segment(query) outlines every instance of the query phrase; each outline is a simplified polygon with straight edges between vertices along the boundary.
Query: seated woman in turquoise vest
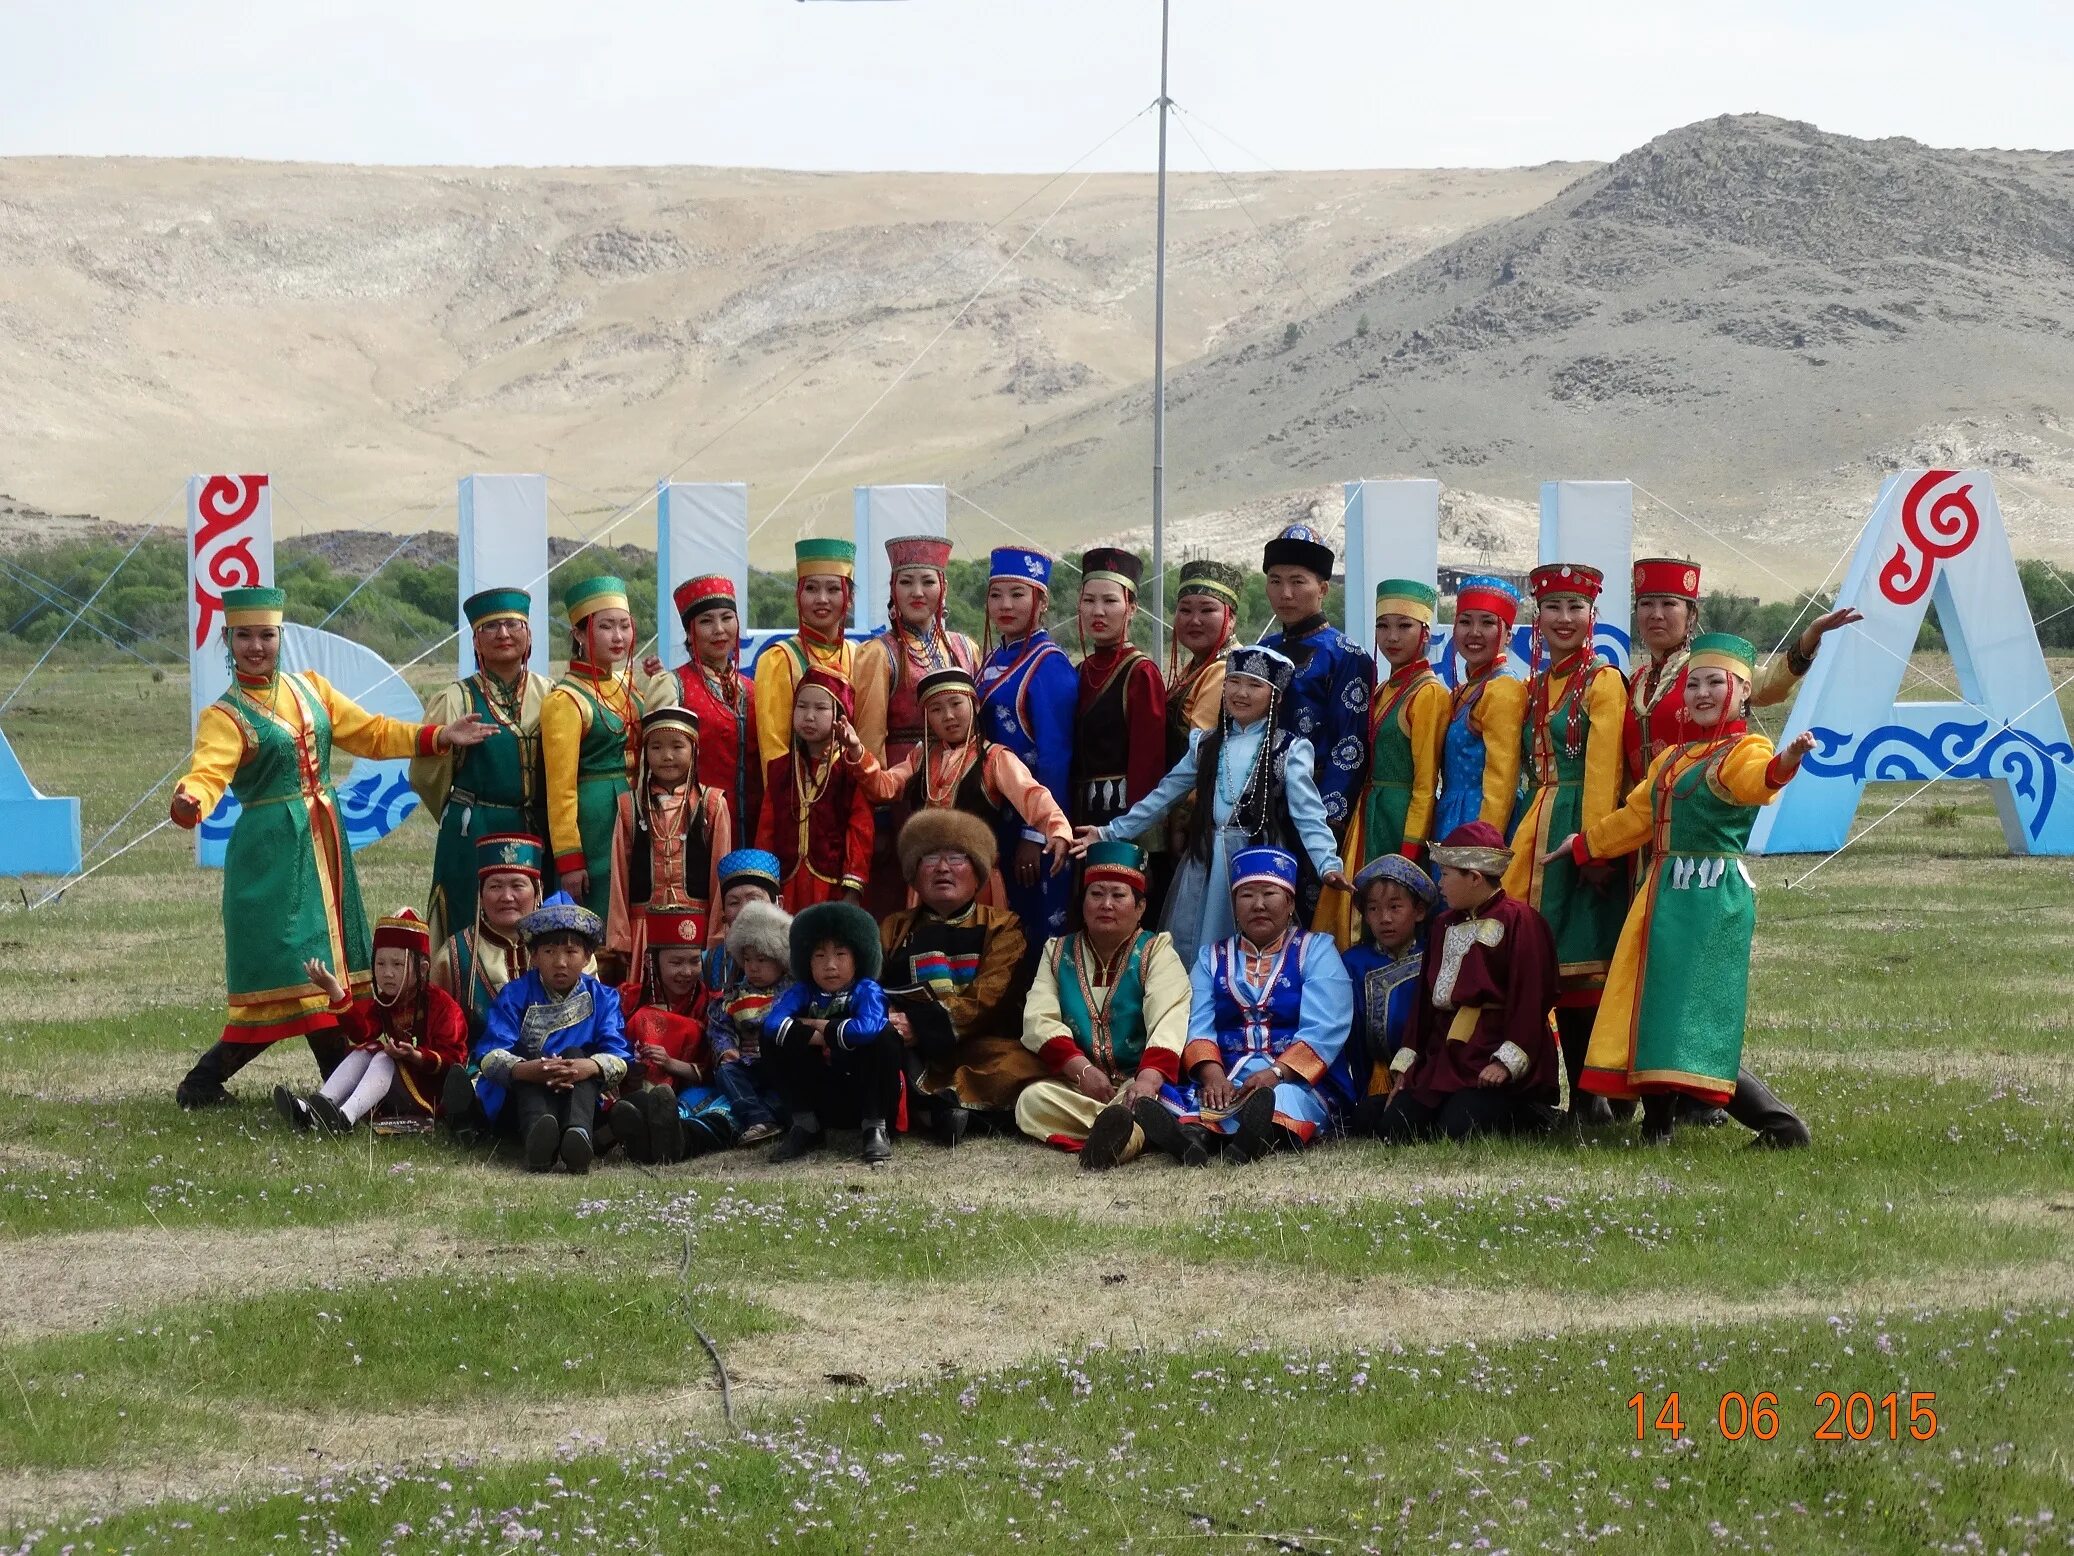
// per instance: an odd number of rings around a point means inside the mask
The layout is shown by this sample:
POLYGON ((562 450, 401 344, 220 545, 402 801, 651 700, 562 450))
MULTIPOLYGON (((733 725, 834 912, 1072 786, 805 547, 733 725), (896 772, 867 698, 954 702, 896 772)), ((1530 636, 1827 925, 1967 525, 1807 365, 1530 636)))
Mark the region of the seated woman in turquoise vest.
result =
POLYGON ((1178 1079, 1190 1008, 1191 980, 1168 935, 1143 930, 1148 885, 1143 851, 1132 843, 1104 842, 1089 848, 1082 886, 1081 929, 1045 943, 1024 1009, 1022 1042, 1051 1068, 1054 1076, 1028 1084, 1016 1098, 1017 1127, 1035 1139, 1078 1153, 1083 1170, 1104 1170, 1137 1158, 1147 1138, 1131 1112, 1134 1105, 1158 1097, 1178 1079))
POLYGON ((1275 847, 1251 847, 1234 855, 1229 874, 1238 933, 1201 949, 1193 971, 1189 1028, 1181 1067, 1192 1084, 1177 1097, 1141 1104, 1133 1111, 1152 1143, 1192 1165, 1207 1159, 1211 1146, 1220 1144, 1226 1161, 1247 1162, 1278 1149, 1300 1149, 1335 1129, 1355 1100, 1340 1060, 1354 1018, 1351 981, 1331 935, 1297 928, 1297 862, 1292 854, 1275 847))

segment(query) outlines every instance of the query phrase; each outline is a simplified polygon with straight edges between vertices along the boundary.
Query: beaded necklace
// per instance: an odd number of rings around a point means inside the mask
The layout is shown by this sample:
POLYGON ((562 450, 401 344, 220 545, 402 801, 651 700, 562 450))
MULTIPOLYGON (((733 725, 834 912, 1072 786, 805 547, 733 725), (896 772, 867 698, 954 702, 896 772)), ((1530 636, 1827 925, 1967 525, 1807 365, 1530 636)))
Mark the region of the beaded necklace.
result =
POLYGON ((1566 756, 1573 760, 1582 752, 1586 731, 1586 722, 1582 715, 1586 685, 1590 677, 1590 649, 1582 646, 1564 661, 1536 672, 1530 697, 1529 724, 1532 729, 1537 773, 1548 774, 1553 767, 1552 723, 1555 710, 1551 705, 1551 683, 1556 674, 1567 674, 1568 682, 1562 700, 1562 710, 1566 718, 1564 749, 1566 756))
POLYGON ((924 779, 925 802, 928 808, 951 809, 961 780, 978 759, 978 737, 975 733, 964 745, 944 751, 941 747, 925 752, 924 779), (946 777, 940 780, 937 773, 939 752, 951 758, 950 769, 946 777))

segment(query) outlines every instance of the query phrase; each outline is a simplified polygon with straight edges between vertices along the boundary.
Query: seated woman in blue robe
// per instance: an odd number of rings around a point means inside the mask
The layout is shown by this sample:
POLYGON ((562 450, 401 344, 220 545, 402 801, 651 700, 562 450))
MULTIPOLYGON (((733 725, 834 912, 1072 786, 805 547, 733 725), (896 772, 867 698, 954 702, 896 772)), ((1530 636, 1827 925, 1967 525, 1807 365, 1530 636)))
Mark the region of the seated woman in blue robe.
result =
POLYGON ((1194 1166, 1207 1160, 1213 1145, 1221 1147, 1225 1160, 1244 1163, 1276 1150, 1302 1148, 1335 1129, 1356 1100, 1344 1071, 1337 1069, 1353 1020, 1352 985, 1332 936, 1297 927, 1297 859, 1279 847, 1251 847, 1234 854, 1229 876, 1237 933, 1201 949, 1193 971, 1189 1029, 1181 1066, 1190 1083, 1184 1090, 1169 1088, 1133 1109, 1151 1144, 1194 1166))

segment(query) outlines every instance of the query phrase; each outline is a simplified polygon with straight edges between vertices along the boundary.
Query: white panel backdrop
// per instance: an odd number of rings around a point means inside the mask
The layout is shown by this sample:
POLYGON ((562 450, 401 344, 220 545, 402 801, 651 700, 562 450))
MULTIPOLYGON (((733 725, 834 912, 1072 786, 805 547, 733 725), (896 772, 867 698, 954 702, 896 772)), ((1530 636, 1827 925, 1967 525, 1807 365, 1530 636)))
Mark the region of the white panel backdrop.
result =
POLYGON ((696 576, 725 575, 734 581, 743 628, 747 629, 749 497, 745 483, 658 483, 657 510, 660 656, 674 670, 690 658, 670 599, 678 585, 696 576))
POLYGON ((856 627, 867 632, 886 625, 889 578, 884 548, 886 540, 915 535, 948 536, 947 491, 942 485, 879 485, 855 487, 853 506, 857 558, 855 575, 856 627))
MULTIPOLYGON (((515 587, 526 589, 531 596, 532 652, 528 663, 535 672, 546 673, 550 657, 549 621, 561 615, 551 604, 554 581, 549 575, 547 480, 542 474, 475 474, 460 479, 458 541, 459 601, 488 588, 515 587)), ((475 670, 472 633, 457 600, 458 672, 465 677, 475 670)))

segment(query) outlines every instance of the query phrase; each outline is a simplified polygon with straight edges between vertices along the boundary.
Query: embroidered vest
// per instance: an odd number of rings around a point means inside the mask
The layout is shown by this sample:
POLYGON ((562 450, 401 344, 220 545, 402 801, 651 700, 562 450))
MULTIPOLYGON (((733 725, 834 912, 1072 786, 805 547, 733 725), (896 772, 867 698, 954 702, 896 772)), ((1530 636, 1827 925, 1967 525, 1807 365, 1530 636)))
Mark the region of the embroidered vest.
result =
POLYGON ((1098 1015, 1091 992, 1084 983, 1078 955, 1085 937, 1077 932, 1054 940, 1052 952, 1062 1015, 1082 1053, 1114 1080, 1124 1081, 1136 1076, 1147 1040, 1144 1018, 1143 955, 1153 936, 1142 929, 1136 935, 1098 1015))

